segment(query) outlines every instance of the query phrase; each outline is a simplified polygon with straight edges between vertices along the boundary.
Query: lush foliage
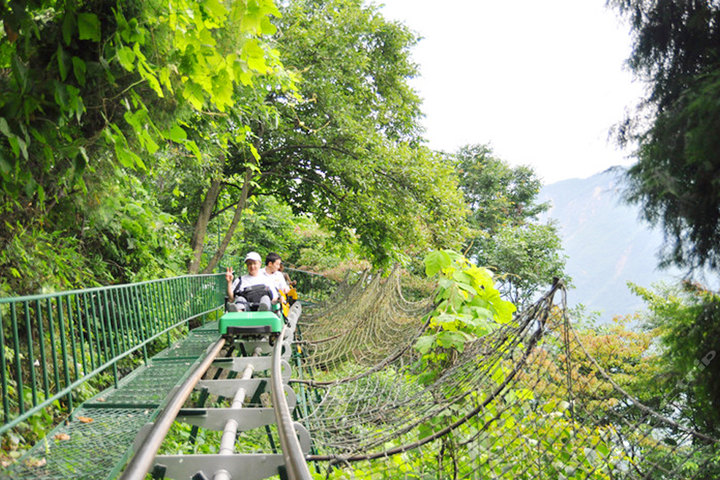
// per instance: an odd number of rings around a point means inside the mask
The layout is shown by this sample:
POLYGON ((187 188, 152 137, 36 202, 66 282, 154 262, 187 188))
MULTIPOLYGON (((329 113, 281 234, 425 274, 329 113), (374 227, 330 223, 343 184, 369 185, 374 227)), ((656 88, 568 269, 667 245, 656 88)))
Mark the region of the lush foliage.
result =
POLYGON ((417 71, 409 56, 416 39, 404 26, 384 20, 375 7, 369 7, 356 0, 331 0, 319 2, 293 1, 279 6, 283 17, 277 18, 278 33, 273 41, 286 68, 297 80, 297 89, 257 88, 245 92, 248 106, 236 115, 245 124, 249 144, 237 142, 210 165, 194 163, 180 157, 169 158, 160 176, 167 192, 179 190, 182 196, 164 195, 163 202, 169 210, 184 215, 182 228, 192 239, 193 256, 190 271, 212 270, 226 249, 233 250, 244 211, 255 196, 272 195, 291 207, 295 214, 313 215, 318 224, 334 233, 339 243, 356 241, 363 255, 380 266, 407 256, 423 254, 428 248, 458 246, 465 235, 465 208, 451 164, 437 154, 421 146, 419 100, 408 84, 417 71), (201 252, 208 244, 219 253, 204 266, 200 264, 201 252), (220 229, 222 238, 218 245, 207 233, 220 229))
POLYGON ((167 2, 94 3, 9 1, 1 4, 4 32, 0 38, 0 192, 4 222, 0 226, 0 246, 5 253, 0 264, 0 278, 5 279, 3 289, 23 293, 40 287, 63 288, 164 275, 186 262, 170 217, 162 213, 155 199, 158 191, 144 188, 165 151, 204 162, 211 146, 221 149, 233 142, 246 142, 245 133, 197 121, 200 112, 210 116, 243 106, 234 90, 249 87, 258 75, 272 75, 276 84, 290 84, 291 80, 280 68, 276 53, 260 40, 261 35, 275 32, 268 16, 278 13, 271 1, 221 3, 167 2), (44 280, 24 282, 37 268, 44 280), (41 259, 35 267, 31 252, 37 248, 41 259), (60 236, 77 240, 52 241, 60 236))
POLYGON ((415 38, 405 26, 385 20, 374 7, 366 7, 358 0, 293 1, 283 8, 278 43, 285 65, 298 71, 301 100, 297 102, 276 93, 266 99, 278 109, 279 121, 262 117, 254 120, 253 127, 261 160, 259 185, 281 197, 297 212, 312 212, 320 224, 332 229, 342 240, 352 231, 364 253, 378 264, 386 264, 404 253, 424 252, 427 247, 456 246, 462 238, 464 205, 458 193, 451 165, 426 148, 419 147, 419 99, 407 83, 417 72, 409 57, 415 38))
POLYGON ((565 261, 558 232, 552 223, 541 224, 537 220, 537 216, 548 209, 549 205, 536 201, 541 184, 533 170, 525 166, 512 168, 505 162, 495 157, 491 149, 484 145, 470 145, 462 148, 453 156, 461 187, 470 210, 469 224, 475 233, 466 241, 466 254, 477 263, 495 269, 499 276, 500 289, 510 300, 519 305, 526 304, 539 291, 547 289, 552 283, 554 277, 564 277, 565 261))
POLYGON ((716 101, 720 88, 720 6, 715 2, 664 0, 653 2, 641 0, 610 0, 609 2, 630 20, 636 42, 628 64, 649 86, 649 95, 639 107, 636 116, 627 119, 619 127, 620 140, 624 142, 637 143, 637 162, 628 172, 630 183, 628 199, 643 206, 645 218, 654 224, 661 224, 667 233, 667 244, 663 256, 664 262, 692 268, 703 266, 720 267, 720 189, 716 181, 720 171, 720 143, 717 136, 720 109, 716 101))
POLYGON ((528 305, 537 293, 547 290, 553 282, 553 278, 562 278, 565 282, 570 280, 564 273, 565 257, 562 253, 562 244, 555 227, 550 224, 530 224, 515 226, 504 226, 487 242, 482 255, 486 265, 493 266, 499 271, 498 279, 500 292, 512 302, 521 305, 528 305))
MULTIPOLYGON (((243 220, 236 233, 232 245, 226 252, 226 257, 243 258, 248 251, 258 251, 261 255, 270 252, 277 252, 284 260, 286 265, 299 268, 308 268, 314 271, 332 275, 335 269, 344 269, 350 265, 359 270, 370 267, 370 263, 364 262, 358 252, 357 241, 351 237, 345 242, 339 242, 332 233, 323 228, 310 215, 296 215, 289 206, 272 196, 257 196, 243 212, 243 220)), ((208 236, 212 238, 213 231, 208 236)))
MULTIPOLYGON (((531 168, 524 166, 512 168, 505 162, 495 157, 491 149, 485 145, 469 145, 462 148, 455 154, 456 166, 460 180, 460 185, 472 211, 473 226, 489 233, 494 233, 504 225, 520 225, 534 219, 550 207, 546 204, 538 204, 536 198, 542 184, 531 168)), ((480 247, 471 249, 472 254, 479 253, 480 247)))
POLYGON ((647 302, 648 310, 644 319, 647 327, 656 329, 662 346, 662 362, 667 390, 673 397, 672 407, 697 430, 716 436, 720 427, 720 362, 716 357, 718 353, 717 339, 720 334, 720 295, 692 283, 686 283, 680 288, 661 287, 655 291, 634 285, 632 289, 647 302))
POLYGON ((501 325, 510 322, 516 308, 512 303, 502 299, 499 291, 495 288, 492 273, 487 269, 476 266, 459 253, 448 250, 430 252, 424 259, 427 275, 431 277, 438 276, 438 285, 435 295, 436 308, 430 313, 430 326, 418 340, 415 347, 422 355, 421 365, 423 372, 418 379, 422 383, 430 382, 452 363, 458 352, 462 352, 467 343, 486 335, 501 325))

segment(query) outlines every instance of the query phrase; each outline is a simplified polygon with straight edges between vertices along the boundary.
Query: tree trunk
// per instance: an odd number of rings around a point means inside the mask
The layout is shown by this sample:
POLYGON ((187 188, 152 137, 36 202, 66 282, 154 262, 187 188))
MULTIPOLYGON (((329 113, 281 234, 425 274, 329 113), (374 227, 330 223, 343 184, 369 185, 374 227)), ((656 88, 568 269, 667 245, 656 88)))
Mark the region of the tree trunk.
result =
POLYGON ((238 224, 239 224, 246 201, 250 191, 250 181, 252 177, 252 170, 248 167, 245 171, 244 180, 240 199, 236 205, 235 213, 232 221, 223 239, 214 256, 202 272, 203 274, 212 273, 212 272, 218 264, 231 240, 238 224))
POLYGON ((221 179, 213 179, 202 204, 199 215, 194 228, 193 236, 191 242, 191 247, 193 251, 193 256, 189 264, 188 269, 190 274, 194 274, 198 273, 207 229, 212 212, 220 191, 221 179))

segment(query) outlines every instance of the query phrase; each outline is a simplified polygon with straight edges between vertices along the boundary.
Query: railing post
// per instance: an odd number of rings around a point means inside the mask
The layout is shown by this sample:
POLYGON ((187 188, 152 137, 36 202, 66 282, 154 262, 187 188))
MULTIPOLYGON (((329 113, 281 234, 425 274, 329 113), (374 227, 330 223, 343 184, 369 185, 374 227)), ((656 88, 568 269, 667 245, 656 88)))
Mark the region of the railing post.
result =
POLYGON ((83 317, 83 313, 80 302, 81 294, 76 294, 78 295, 74 295, 75 303, 75 309, 78 321, 77 321, 79 337, 80 345, 80 350, 82 369, 82 375, 83 377, 88 374, 87 365, 87 360, 85 354, 85 336, 83 332, 84 327, 82 321, 83 317))
POLYGON ((40 349, 40 360, 42 368, 43 382, 43 386, 46 398, 50 397, 50 388, 47 369, 46 367, 47 363, 45 344, 45 340, 44 325, 42 313, 42 302, 38 299, 35 306, 36 310, 35 315, 38 327, 38 341, 40 349))
MULTIPOLYGON (((103 290, 104 305, 100 306, 101 311, 105 311, 105 320, 108 322, 102 322, 101 325, 108 324, 108 338, 110 345, 110 351, 112 358, 116 358, 116 352, 115 343, 117 336, 116 329, 110 313, 110 306, 108 300, 107 290, 103 290)), ((112 366, 114 383, 116 389, 119 381, 118 374, 117 363, 113 362, 112 366)))
POLYGON ((0 310, 0 363, 1 375, 0 380, 2 387, 3 419, 5 423, 9 421, 9 398, 8 389, 7 372, 5 354, 4 326, 3 319, 2 310, 0 310))
MULTIPOLYGON (((67 344, 66 340, 64 318, 62 304, 62 297, 56 297, 56 303, 58 311, 58 319, 61 348, 65 381, 64 387, 68 387, 71 383, 68 361, 69 361, 67 349, 67 344)), ((70 391, 67 396, 68 407, 71 411, 73 407, 73 401, 72 394, 70 391)))
MULTIPOLYGON (((69 331, 70 341, 70 345, 72 353, 71 359, 74 373, 74 380, 80 379, 77 357, 77 348, 75 328, 75 323, 73 320, 72 305, 70 300, 70 296, 64 297, 67 308, 68 327, 69 331)), ((62 304, 63 297, 58 297, 59 303, 62 304)))
POLYGON ((25 321, 26 334, 28 347, 28 360, 30 368, 30 377, 32 396, 32 402, 33 406, 37 405, 38 401, 36 385, 36 378, 34 366, 34 356, 33 347, 34 345, 32 333, 32 328, 30 319, 29 302, 23 302, 25 321))
POLYGON ((16 312, 16 304, 12 303, 11 306, 11 317, 15 352, 16 378, 17 384, 16 386, 18 394, 18 403, 20 412, 25 412, 24 403, 24 389, 22 375, 21 353, 20 352, 19 337, 16 312))

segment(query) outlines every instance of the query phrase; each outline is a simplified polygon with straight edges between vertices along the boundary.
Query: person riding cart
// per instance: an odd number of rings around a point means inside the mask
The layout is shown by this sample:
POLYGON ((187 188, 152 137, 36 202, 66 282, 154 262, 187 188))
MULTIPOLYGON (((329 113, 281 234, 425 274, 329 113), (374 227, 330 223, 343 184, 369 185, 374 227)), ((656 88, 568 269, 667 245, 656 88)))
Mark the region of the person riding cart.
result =
POLYGON ((271 311, 273 304, 279 301, 278 291, 273 280, 261 272, 261 256, 255 252, 249 252, 244 259, 248 274, 235 279, 232 267, 227 267, 225 276, 227 281, 228 311, 271 311))

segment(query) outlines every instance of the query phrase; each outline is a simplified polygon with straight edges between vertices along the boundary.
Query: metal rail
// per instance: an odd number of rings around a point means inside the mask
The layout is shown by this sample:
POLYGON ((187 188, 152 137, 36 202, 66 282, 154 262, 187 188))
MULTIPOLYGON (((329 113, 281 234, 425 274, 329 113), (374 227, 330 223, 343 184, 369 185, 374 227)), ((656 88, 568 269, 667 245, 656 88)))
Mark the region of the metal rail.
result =
POLYGON ((138 449, 137 454, 132 458, 121 477, 121 480, 142 480, 149 471, 161 444, 183 405, 201 378, 215 359, 225 343, 225 339, 221 338, 211 346, 205 358, 179 388, 155 422, 138 449))
MULTIPOLYGON (((227 421, 221 439, 219 455, 229 455, 234 453, 235 449, 235 444, 239 425, 238 420, 233 418, 227 421)), ((234 396, 231 408, 239 409, 242 408, 246 396, 247 390, 244 386, 239 387, 234 396)), ((255 367, 253 363, 248 363, 239 379, 244 380, 248 380, 252 377, 255 367)), ((231 480, 231 475, 225 469, 220 469, 213 475, 213 480, 231 480)), ((258 346, 253 353, 253 356, 256 357, 260 355, 261 350, 258 346)))
MULTIPOLYGON (((294 423, 288 406, 280 376, 281 367, 280 363, 284 342, 276 342, 273 353, 273 365, 271 377, 272 381, 272 401, 274 407, 281 447, 289 480, 310 480, 311 476, 294 427, 294 423)), ((281 339, 285 339, 290 330, 286 325, 282 330, 281 339)))
POLYGON ((311 476, 305 457, 310 448, 309 434, 302 425, 294 423, 291 414, 297 400, 294 393, 287 384, 290 376, 290 367, 284 357, 289 357, 295 329, 302 307, 298 302, 291 310, 288 320, 271 350, 268 339, 244 338, 236 339, 244 344, 245 348, 253 351, 253 357, 216 358, 224 343, 222 339, 212 346, 204 360, 193 372, 190 378, 176 391, 161 415, 136 449, 137 453, 121 476, 121 480, 142 480, 149 471, 172 478, 210 478, 218 480, 260 479, 275 475, 284 470, 290 480, 310 480, 311 476), (174 420, 222 432, 218 454, 156 455, 174 420), (235 454, 235 446, 238 432, 273 424, 277 425, 282 454, 235 454), (234 398, 230 408, 200 408, 180 409, 194 388, 203 388, 218 396, 234 398), (272 408, 243 407, 245 398, 253 395, 262 379, 251 379, 255 370, 270 370, 272 408), (240 378, 220 380, 203 380, 197 383, 212 362, 220 368, 228 368, 242 373, 240 378), (260 356, 264 353, 272 356, 260 356))

